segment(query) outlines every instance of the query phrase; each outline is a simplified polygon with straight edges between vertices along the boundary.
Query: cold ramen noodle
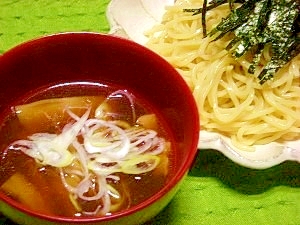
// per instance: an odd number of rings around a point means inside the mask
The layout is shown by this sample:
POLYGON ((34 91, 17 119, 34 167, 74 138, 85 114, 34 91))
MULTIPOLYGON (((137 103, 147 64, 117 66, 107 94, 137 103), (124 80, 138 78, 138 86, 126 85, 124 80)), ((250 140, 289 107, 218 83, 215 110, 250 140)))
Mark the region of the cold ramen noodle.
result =
POLYGON ((126 90, 114 90, 106 95, 94 96, 81 96, 43 99, 26 104, 14 106, 14 111, 6 125, 6 129, 12 131, 7 139, 11 140, 0 154, 1 169, 0 183, 1 189, 9 196, 35 210, 52 215, 68 216, 101 216, 110 215, 138 204, 151 196, 163 187, 168 177, 170 158, 171 139, 163 122, 155 111, 136 98, 126 90))
MULTIPOLYGON (((199 111, 202 129, 219 133, 231 138, 233 144, 240 149, 253 151, 253 145, 263 145, 274 141, 281 142, 300 139, 300 58, 299 54, 277 72, 273 79, 262 84, 258 82, 257 76, 261 71, 263 67, 272 57, 272 52, 269 47, 264 49, 261 56, 260 64, 254 74, 248 74, 248 68, 252 61, 251 54, 235 59, 225 48, 232 39, 231 34, 214 41, 214 36, 203 37, 201 13, 196 15, 183 9, 193 9, 202 8, 204 2, 200 0, 177 0, 174 6, 167 7, 162 22, 145 33, 150 38, 146 46, 165 58, 179 71, 193 92, 199 111)), ((206 12, 206 28, 209 33, 219 22, 229 14, 229 4, 224 4, 206 12)))

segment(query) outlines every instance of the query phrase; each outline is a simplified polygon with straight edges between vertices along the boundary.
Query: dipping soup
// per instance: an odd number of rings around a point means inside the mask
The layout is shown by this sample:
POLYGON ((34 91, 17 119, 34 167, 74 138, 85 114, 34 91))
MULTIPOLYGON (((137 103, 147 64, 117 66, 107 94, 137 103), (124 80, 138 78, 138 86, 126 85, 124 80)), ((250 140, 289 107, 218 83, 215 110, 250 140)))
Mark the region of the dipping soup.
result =
POLYGON ((0 189, 10 197, 30 208, 45 214, 70 217, 107 216, 139 204, 160 190, 166 183, 171 173, 172 164, 174 160, 172 140, 168 127, 155 108, 150 105, 128 90, 106 84, 75 82, 44 87, 25 96, 17 101, 2 116, 3 123, 0 132, 2 138, 0 146, 0 189))

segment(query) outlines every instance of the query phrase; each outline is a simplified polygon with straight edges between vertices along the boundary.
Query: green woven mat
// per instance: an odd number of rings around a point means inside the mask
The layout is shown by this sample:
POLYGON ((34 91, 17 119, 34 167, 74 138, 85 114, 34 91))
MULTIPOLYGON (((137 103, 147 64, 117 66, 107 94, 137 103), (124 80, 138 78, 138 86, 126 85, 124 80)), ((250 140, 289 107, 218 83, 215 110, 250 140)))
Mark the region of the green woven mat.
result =
POLYGON ((0 0, 0 53, 23 41, 43 35, 57 32, 74 31, 91 31, 106 32, 110 29, 105 18, 105 8, 109 1, 110 0, 29 0, 0 0))
MULTIPOLYGON (((215 151, 207 150, 199 152, 196 162, 174 199, 160 214, 147 224, 162 225, 213 225, 217 224, 230 225, 246 225, 250 224, 265 225, 300 225, 300 169, 296 163, 288 163, 266 170, 251 170, 238 166, 215 151)), ((105 15, 105 8, 110 0, 7 0, 0 0, 0 53, 6 51, 12 47, 24 41, 47 34, 69 31, 84 31, 107 32, 109 28, 105 15)), ((0 224, 13 224, 4 218, 0 218, 0 224)))

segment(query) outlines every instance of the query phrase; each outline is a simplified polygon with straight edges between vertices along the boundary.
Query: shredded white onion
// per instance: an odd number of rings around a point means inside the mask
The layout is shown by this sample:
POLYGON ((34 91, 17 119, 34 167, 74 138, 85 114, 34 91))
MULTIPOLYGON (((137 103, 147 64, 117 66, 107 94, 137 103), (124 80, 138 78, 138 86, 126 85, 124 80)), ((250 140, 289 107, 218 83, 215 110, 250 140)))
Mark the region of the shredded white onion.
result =
POLYGON ((90 178, 90 176, 87 176, 78 184, 76 193, 78 197, 79 197, 84 200, 89 201, 93 201, 101 199, 104 194, 105 194, 106 190, 106 188, 105 188, 107 184, 105 178, 101 176, 97 176, 97 178, 96 182, 98 185, 98 189, 97 193, 93 196, 86 196, 85 194, 91 189, 95 190, 97 188, 92 186, 94 185, 90 178))
POLYGON ((129 150, 130 145, 130 141, 124 130, 112 123, 111 122, 98 119, 89 119, 86 123, 82 132, 84 139, 84 145, 87 152, 92 153, 102 153, 114 159, 120 159, 126 156, 129 150), (106 145, 102 147, 100 141, 105 141, 106 145), (93 139, 95 134, 98 134, 97 140, 93 139), (100 128, 102 132, 97 132, 100 128))
POLYGON ((98 118, 105 118, 106 116, 110 116, 114 117, 115 115, 119 115, 112 112, 110 112, 105 109, 109 100, 115 96, 119 95, 124 96, 129 100, 131 109, 132 111, 132 118, 135 123, 136 119, 136 115, 135 111, 134 102, 132 97, 130 93, 129 94, 127 90, 117 90, 109 95, 103 103, 99 105, 99 106, 95 111, 95 117, 98 118))

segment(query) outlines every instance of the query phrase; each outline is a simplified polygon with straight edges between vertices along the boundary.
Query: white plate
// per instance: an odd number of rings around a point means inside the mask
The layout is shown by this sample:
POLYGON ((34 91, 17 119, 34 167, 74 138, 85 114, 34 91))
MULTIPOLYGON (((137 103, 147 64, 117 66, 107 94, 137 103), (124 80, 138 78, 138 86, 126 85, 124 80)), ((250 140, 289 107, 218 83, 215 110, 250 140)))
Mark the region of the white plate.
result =
MULTIPOLYGON (((173 5, 175 0, 111 0, 107 9, 107 17, 110 24, 110 34, 124 37, 132 40, 142 45, 146 43, 147 37, 143 35, 144 31, 148 30, 161 20, 166 5, 173 5)), ((233 146, 228 138, 217 133, 204 131, 200 131, 199 149, 214 149, 223 153, 227 157, 233 161, 243 166, 256 169, 261 169, 268 168, 288 160, 296 161, 300 162, 300 140, 293 141, 282 143, 273 142, 266 145, 259 145, 255 146, 255 151, 251 152, 242 151, 233 146)))

